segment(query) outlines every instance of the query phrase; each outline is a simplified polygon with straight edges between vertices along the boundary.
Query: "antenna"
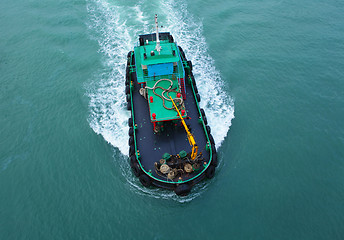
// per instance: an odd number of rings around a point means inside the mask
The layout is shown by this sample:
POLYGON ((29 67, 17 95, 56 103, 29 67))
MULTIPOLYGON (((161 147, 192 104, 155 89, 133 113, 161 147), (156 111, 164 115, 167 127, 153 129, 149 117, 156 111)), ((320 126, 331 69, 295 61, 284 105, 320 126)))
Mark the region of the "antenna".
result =
POLYGON ((158 28, 157 14, 155 14, 155 18, 156 30, 156 42, 157 42, 155 50, 156 49, 159 53, 160 56, 161 45, 160 47, 159 33, 158 28))

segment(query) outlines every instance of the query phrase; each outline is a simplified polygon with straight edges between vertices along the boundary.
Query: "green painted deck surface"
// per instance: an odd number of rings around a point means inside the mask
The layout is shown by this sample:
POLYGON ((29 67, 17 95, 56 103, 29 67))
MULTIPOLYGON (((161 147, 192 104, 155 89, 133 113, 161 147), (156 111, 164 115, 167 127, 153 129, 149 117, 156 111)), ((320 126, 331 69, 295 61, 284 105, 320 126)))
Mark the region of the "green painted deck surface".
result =
POLYGON ((182 64, 180 60, 179 51, 175 43, 170 43, 167 41, 161 41, 160 43, 161 49, 160 54, 155 50, 156 42, 151 42, 147 45, 142 46, 138 46, 134 48, 136 70, 137 76, 137 81, 140 83, 153 80, 152 78, 144 75, 142 67, 144 64, 145 66, 150 65, 164 63, 177 62, 178 64, 177 70, 174 74, 179 78, 184 78, 184 74, 182 64), (151 51, 154 51, 155 55, 151 57, 151 51), (148 58, 144 59, 144 54, 145 52, 148 58), (173 49, 175 52, 175 57, 172 53, 173 49))
MULTIPOLYGON (((169 110, 164 107, 162 98, 161 98, 153 93, 153 90, 149 89, 148 90, 148 101, 150 113, 151 122, 158 121, 175 120, 180 119, 177 112, 173 109, 169 110), (155 113, 156 115, 156 119, 153 119, 152 114, 155 113), (151 95, 153 97, 153 101, 151 104, 150 99, 151 95)), ((168 81, 161 81, 155 86, 159 86, 165 88, 163 89, 168 89, 171 83, 168 81)), ((177 80, 172 80, 173 84, 172 88, 176 88, 175 90, 179 92, 181 92, 180 91, 177 80)), ((176 98, 177 93, 173 92, 169 92, 171 93, 165 93, 164 96, 166 97, 171 96, 173 99, 176 98)), ((147 87, 153 88, 155 84, 158 81, 148 81, 147 83, 147 87)), ((165 99, 165 106, 168 108, 172 108, 173 106, 172 102, 165 99)), ((158 87, 155 91, 158 95, 162 95, 163 90, 159 88, 158 87)), ((183 117, 186 117, 186 113, 185 116, 183 117)))

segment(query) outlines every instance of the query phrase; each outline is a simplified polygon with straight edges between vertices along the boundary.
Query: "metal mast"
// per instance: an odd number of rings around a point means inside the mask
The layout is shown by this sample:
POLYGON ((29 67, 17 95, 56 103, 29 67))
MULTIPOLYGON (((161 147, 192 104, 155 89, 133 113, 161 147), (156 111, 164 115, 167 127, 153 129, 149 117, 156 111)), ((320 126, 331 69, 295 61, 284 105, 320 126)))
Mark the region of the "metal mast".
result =
POLYGON ((159 37, 158 27, 157 14, 155 14, 155 18, 156 30, 156 43, 157 41, 156 45, 156 49, 159 53, 160 56, 160 51, 161 49, 159 37))

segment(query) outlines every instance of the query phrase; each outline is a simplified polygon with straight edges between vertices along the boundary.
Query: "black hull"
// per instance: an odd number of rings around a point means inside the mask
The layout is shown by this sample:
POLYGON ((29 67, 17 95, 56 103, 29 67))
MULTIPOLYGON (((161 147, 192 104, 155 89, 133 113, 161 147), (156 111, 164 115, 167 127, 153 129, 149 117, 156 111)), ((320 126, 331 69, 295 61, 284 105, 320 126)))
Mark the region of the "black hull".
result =
POLYGON ((210 133, 210 128, 207 124, 207 120, 205 115, 204 110, 200 109, 198 103, 200 99, 192 72, 191 62, 187 61, 181 48, 179 46, 180 55, 184 63, 184 69, 187 74, 186 81, 186 96, 185 105, 189 119, 185 121, 189 127, 203 156, 203 160, 198 170, 191 172, 193 173, 183 174, 177 179, 172 180, 161 174, 156 169, 155 164, 162 158, 163 154, 167 153, 175 155, 184 149, 188 154, 192 150, 185 131, 180 123, 172 122, 164 122, 164 126, 165 130, 159 134, 155 134, 153 130, 153 124, 150 120, 150 114, 148 108, 148 101, 139 93, 140 85, 136 82, 135 61, 134 52, 128 52, 126 84, 127 103, 127 107, 131 112, 131 117, 129 120, 129 132, 130 138, 129 143, 130 147, 129 156, 131 166, 135 175, 139 178, 141 183, 146 187, 153 186, 173 190, 179 195, 187 195, 195 184, 206 178, 213 178, 217 164, 217 157, 216 150, 213 138, 210 133))

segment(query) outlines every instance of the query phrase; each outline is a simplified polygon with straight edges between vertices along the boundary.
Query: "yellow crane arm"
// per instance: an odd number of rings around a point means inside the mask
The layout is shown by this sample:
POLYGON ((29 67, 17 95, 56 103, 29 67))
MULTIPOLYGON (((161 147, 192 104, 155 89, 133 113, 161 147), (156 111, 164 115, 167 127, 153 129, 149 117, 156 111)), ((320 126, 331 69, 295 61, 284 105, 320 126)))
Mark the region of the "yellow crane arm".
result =
POLYGON ((196 157, 198 153, 198 147, 193 136, 189 130, 182 116, 173 100, 171 96, 169 96, 179 116, 186 131, 190 146, 192 146, 191 160, 192 159, 193 161, 196 157))

